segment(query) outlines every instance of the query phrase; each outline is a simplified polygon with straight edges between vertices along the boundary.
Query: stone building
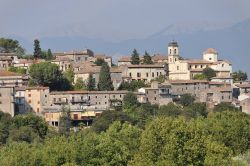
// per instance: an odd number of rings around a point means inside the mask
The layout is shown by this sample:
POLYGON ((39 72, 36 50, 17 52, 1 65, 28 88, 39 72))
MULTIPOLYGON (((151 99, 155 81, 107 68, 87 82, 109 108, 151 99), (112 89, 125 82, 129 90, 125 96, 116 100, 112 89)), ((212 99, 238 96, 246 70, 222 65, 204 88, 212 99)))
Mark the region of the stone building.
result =
POLYGON ((175 96, 179 96, 185 94, 191 94, 196 97, 199 97, 200 92, 203 90, 209 89, 209 82, 206 80, 170 80, 169 82, 171 86, 172 95, 175 96))
POLYGON ((14 87, 1 87, 0 85, 0 111, 2 111, 6 113, 8 113, 12 116, 16 115, 15 114, 15 102, 14 95, 15 91, 14 87))
POLYGON ((137 91, 141 94, 145 94, 144 95, 146 102, 148 102, 152 104, 156 104, 161 106, 162 105, 166 105, 171 102, 173 102, 172 98, 171 85, 169 84, 163 83, 165 84, 160 84, 156 81, 155 81, 151 83, 151 87, 147 88, 141 88, 137 91))
POLYGON ((179 52, 179 48, 178 43, 174 41, 169 43, 168 48, 168 53, 169 79, 172 80, 188 80, 193 79, 193 77, 197 74, 201 74, 204 69, 208 67, 209 67, 215 70, 216 72, 217 79, 222 78, 224 81, 224 77, 229 77, 231 76, 232 70, 232 66, 230 62, 226 60, 218 60, 218 53, 215 49, 211 48, 207 49, 203 54, 203 59, 198 60, 192 59, 188 60, 184 60, 180 57, 179 52))
POLYGON ((200 102, 204 102, 207 103, 208 108, 212 108, 216 105, 222 103, 220 102, 232 103, 233 99, 232 91, 232 87, 230 86, 226 86, 224 87, 212 88, 204 90, 205 91, 200 92, 200 96, 199 98, 200 102))
POLYGON ((6 57, 0 56, 0 70, 6 70, 12 65, 12 61, 13 61, 10 57, 6 57))
POLYGON ((16 87, 15 90, 16 90, 15 94, 16 108, 17 112, 21 114, 29 112, 33 112, 37 114, 38 115, 42 115, 43 107, 43 106, 47 105, 48 100, 49 96, 49 88, 47 87, 16 87))
POLYGON ((0 70, 0 86, 22 86, 27 85, 28 81, 28 77, 25 75, 19 74, 12 72, 0 70))
POLYGON ((68 69, 70 69, 72 66, 72 62, 73 62, 70 58, 66 57, 57 57, 57 58, 51 61, 51 63, 58 65, 60 70, 64 72, 68 69))
POLYGON ((245 100, 240 101, 240 105, 241 111, 245 113, 250 115, 250 94, 249 97, 244 99, 245 100))
POLYGON ((163 76, 167 75, 166 74, 166 69, 164 64, 150 64, 146 65, 146 64, 144 65, 133 65, 123 66, 121 67, 122 71, 122 76, 125 77, 130 77, 132 81, 133 80, 141 80, 150 83, 150 81, 162 75, 163 76))

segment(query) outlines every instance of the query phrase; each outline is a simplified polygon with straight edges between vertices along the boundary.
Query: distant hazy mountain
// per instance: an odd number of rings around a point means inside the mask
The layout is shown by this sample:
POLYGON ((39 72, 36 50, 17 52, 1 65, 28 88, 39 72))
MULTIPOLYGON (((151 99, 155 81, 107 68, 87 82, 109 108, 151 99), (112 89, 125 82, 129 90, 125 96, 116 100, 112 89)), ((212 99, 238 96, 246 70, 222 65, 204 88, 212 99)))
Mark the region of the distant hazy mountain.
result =
MULTIPOLYGON (((167 54, 167 45, 172 39, 176 40, 179 44, 181 52, 181 56, 188 58, 202 58, 202 53, 206 48, 211 47, 215 48, 219 53, 219 58, 224 59, 230 60, 233 64, 234 69, 241 69, 248 72, 250 78, 250 19, 247 19, 233 26, 222 29, 216 30, 209 30, 206 28, 198 30, 181 28, 172 25, 165 28, 160 31, 155 33, 148 37, 144 39, 135 39, 127 40, 119 42, 111 42, 105 41, 98 39, 93 39, 81 37, 52 37, 39 39, 43 48, 50 48, 54 51, 81 50, 85 48, 90 48, 95 52, 108 54, 113 55, 114 59, 116 59, 121 55, 127 55, 131 53, 133 48, 137 48, 142 54, 146 50, 152 53, 158 53, 167 54)), ((32 52, 33 47, 33 43, 24 39, 20 39, 22 44, 28 51, 32 52)))

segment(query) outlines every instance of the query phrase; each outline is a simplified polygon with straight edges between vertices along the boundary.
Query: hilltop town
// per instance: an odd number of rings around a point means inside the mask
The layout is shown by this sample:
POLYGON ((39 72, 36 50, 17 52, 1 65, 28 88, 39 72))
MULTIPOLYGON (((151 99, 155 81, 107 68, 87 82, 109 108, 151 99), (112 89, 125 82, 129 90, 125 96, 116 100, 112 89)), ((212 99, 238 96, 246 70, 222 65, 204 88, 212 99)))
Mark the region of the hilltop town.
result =
POLYGON ((76 127, 80 122, 90 126, 91 122, 106 110, 115 109, 119 108, 123 106, 124 97, 129 93, 133 93, 136 97, 138 102, 161 106, 179 102, 183 96, 187 96, 197 102, 205 103, 208 110, 212 110, 217 104, 226 103, 238 108, 243 112, 250 114, 250 83, 244 78, 238 78, 239 73, 233 73, 233 64, 227 60, 221 60, 217 51, 213 48, 209 48, 202 53, 200 59, 189 59, 180 53, 179 46, 176 41, 171 41, 167 46, 165 55, 159 54, 149 55, 146 51, 144 56, 140 56, 135 49, 131 55, 120 57, 117 64, 112 61, 112 57, 104 54, 95 54, 93 50, 87 49, 80 51, 58 52, 52 54, 49 49, 50 58, 42 58, 39 51, 40 46, 35 50, 33 58, 21 58, 15 53, 1 51, 0 56, 0 110, 13 116, 32 112, 39 116, 43 117, 52 126, 58 127, 63 108, 67 107, 70 111, 70 116, 76 127), (43 77, 38 68, 40 63, 40 69, 44 63, 44 68, 48 68, 48 73, 51 64, 61 73, 67 78, 71 88, 67 87, 65 81, 61 80, 57 85, 53 85, 53 76, 53 72, 45 76, 49 78, 40 78, 43 77), (41 79, 46 79, 52 82, 48 83, 41 79), (60 89, 60 85, 66 86, 60 89))

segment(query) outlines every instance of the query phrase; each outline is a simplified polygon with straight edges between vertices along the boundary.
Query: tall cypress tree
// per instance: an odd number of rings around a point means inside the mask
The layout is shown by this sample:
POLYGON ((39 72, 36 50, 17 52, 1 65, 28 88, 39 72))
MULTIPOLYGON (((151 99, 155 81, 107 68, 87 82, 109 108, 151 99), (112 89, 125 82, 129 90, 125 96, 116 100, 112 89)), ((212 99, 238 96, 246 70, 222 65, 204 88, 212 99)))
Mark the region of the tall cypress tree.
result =
POLYGON ((47 60, 52 60, 53 59, 53 55, 52 54, 51 49, 48 49, 46 57, 47 60))
POLYGON ((101 91, 108 91, 113 90, 113 85, 111 79, 110 73, 110 69, 107 63, 103 63, 103 64, 101 68, 99 79, 98 88, 101 91))
POLYGON ((131 57, 131 63, 134 64, 140 64, 140 59, 139 54, 136 49, 134 49, 132 54, 131 57))
POLYGON ((150 55, 146 52, 148 51, 145 51, 143 62, 145 64, 153 64, 153 62, 150 55))
POLYGON ((38 39, 35 39, 34 42, 34 51, 33 55, 35 59, 40 58, 41 58, 42 54, 41 48, 40 47, 40 43, 38 39))
POLYGON ((87 86, 87 90, 91 91, 94 90, 95 90, 95 79, 93 78, 93 74, 91 73, 88 78, 87 86))

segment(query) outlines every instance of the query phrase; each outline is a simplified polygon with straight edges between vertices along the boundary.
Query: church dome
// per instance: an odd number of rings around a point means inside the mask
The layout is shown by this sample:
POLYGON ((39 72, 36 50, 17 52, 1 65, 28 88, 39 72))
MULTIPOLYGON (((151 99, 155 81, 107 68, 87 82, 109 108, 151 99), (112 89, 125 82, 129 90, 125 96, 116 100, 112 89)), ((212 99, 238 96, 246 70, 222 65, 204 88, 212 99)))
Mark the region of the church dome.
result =
POLYGON ((171 42, 167 45, 170 47, 178 47, 178 43, 174 41, 171 42))
POLYGON ((207 50, 202 53, 204 54, 218 54, 218 52, 213 48, 208 48, 207 50))

